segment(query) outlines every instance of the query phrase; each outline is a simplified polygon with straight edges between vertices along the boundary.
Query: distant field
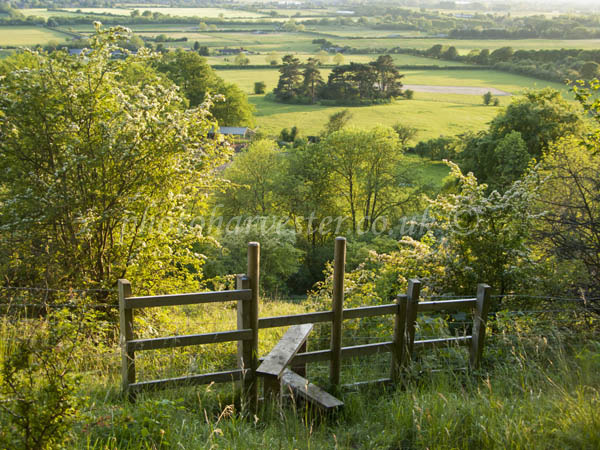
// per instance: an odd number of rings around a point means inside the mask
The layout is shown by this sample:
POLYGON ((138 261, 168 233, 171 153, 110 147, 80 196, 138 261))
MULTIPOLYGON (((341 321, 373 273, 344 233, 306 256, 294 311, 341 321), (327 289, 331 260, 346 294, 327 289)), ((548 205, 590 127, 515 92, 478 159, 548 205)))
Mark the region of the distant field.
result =
POLYGON ((265 17, 264 15, 253 12, 221 8, 176 8, 154 7, 148 7, 139 5, 131 8, 130 10, 137 9, 140 11, 144 11, 148 10, 152 12, 156 12, 173 16, 186 17, 205 17, 216 18, 221 16, 226 19, 247 18, 258 18, 265 17))
MULTIPOLYGON (((406 76, 401 80, 407 84, 414 84, 448 86, 460 86, 493 87, 515 94, 529 88, 541 88, 549 86, 567 93, 569 88, 558 83, 553 83, 513 74, 489 70, 408 70, 400 72, 406 76)), ((276 85, 279 75, 278 69, 264 68, 264 69, 218 70, 219 75, 226 80, 237 84, 245 91, 249 93, 253 92, 254 81, 264 81, 267 85, 267 89, 271 90, 276 85)), ((325 80, 329 73, 330 69, 322 69, 321 74, 325 80)))
POLYGON ((73 12, 59 11, 55 11, 49 10, 45 8, 28 8, 26 9, 19 9, 18 11, 26 17, 30 16, 34 16, 47 18, 52 16, 57 17, 57 16, 68 17, 72 17, 79 16, 79 14, 73 12))
POLYGON ((437 38, 428 38, 420 39, 416 38, 374 39, 351 39, 343 37, 337 38, 333 37, 328 39, 340 46, 349 46, 362 49, 383 47, 387 48, 398 47, 406 48, 427 49, 436 44, 449 45, 455 46, 461 54, 465 54, 474 49, 481 49, 486 48, 491 50, 502 47, 509 46, 515 49, 559 49, 564 48, 587 49, 596 49, 600 47, 600 39, 576 40, 527 39, 519 40, 461 40, 437 38))
MULTIPOLYGON (((434 59, 409 55, 391 55, 395 63, 399 65, 436 65, 441 67, 450 66, 466 66, 466 64, 449 61, 438 60, 434 59)), ((348 54, 344 56, 344 63, 354 62, 363 63, 374 61, 378 58, 379 54, 359 55, 348 54)), ((207 58, 210 64, 229 65, 235 66, 234 62, 235 56, 222 57, 216 56, 212 56, 207 58)), ((266 56, 271 52, 264 52, 258 55, 247 55, 250 65, 266 65, 266 56)), ((309 58, 316 57, 318 52, 316 51, 309 53, 295 53, 294 55, 304 62, 309 58)), ((290 52, 276 52, 281 63, 281 58, 290 52)), ((330 54, 326 64, 333 64, 333 55, 330 54)), ((193 41, 188 41, 189 46, 193 44, 193 41)))
POLYGON ((18 11, 27 16, 41 16, 45 17, 63 15, 76 15, 79 10, 81 13, 106 14, 129 16, 131 12, 136 9, 142 12, 147 10, 173 16, 186 17, 205 17, 216 18, 222 16, 226 19, 255 18, 261 18, 266 16, 254 12, 220 8, 177 8, 157 7, 138 5, 127 8, 60 8, 70 12, 69 13, 54 11, 49 11, 45 8, 35 8, 21 9, 18 11))
POLYGON ((65 41, 68 36, 66 34, 45 28, 34 26, 2 26, 0 29, 0 44, 6 46, 33 46, 39 44, 43 45, 47 43, 51 40, 62 42, 65 41))

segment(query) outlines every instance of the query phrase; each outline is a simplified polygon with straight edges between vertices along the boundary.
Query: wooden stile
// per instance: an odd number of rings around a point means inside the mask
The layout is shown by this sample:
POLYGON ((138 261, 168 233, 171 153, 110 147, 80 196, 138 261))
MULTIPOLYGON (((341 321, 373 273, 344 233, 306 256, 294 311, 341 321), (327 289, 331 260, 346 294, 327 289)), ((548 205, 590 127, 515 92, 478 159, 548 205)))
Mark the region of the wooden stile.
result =
POLYGON ((330 382, 332 386, 337 387, 340 381, 341 361, 342 328, 343 316, 344 286, 344 281, 346 254, 346 239, 342 237, 337 237, 335 241, 334 264, 332 309, 333 313, 331 336, 330 382))
MULTIPOLYGON (((416 279, 409 280, 407 295, 397 295, 396 303, 390 304, 344 309, 344 283, 346 252, 346 238, 338 237, 335 242, 332 306, 331 311, 316 312, 259 319, 260 244, 255 242, 248 243, 247 275, 237 275, 236 290, 168 295, 133 297, 130 282, 124 279, 118 281, 120 321, 120 340, 122 364, 122 390, 133 402, 138 392, 180 386, 188 386, 216 382, 239 382, 246 402, 253 412, 258 408, 258 374, 263 378, 266 398, 280 393, 282 381, 294 394, 326 410, 339 408, 343 403, 304 378, 307 363, 328 361, 330 365, 330 384, 337 391, 340 387, 341 360, 391 351, 391 377, 375 381, 381 383, 398 382, 404 365, 411 359, 415 349, 432 349, 450 345, 465 345, 470 347, 470 368, 476 368, 480 365, 485 338, 486 318, 489 310, 491 288, 485 284, 479 284, 476 298, 419 302, 421 283, 416 279), (237 300, 237 330, 191 335, 162 337, 150 339, 134 339, 133 324, 133 309, 160 306, 184 305, 237 300), (237 358, 238 366, 235 370, 136 383, 135 352, 140 351, 224 342, 238 341, 237 358), (414 341, 417 312, 474 309, 473 336, 465 336, 414 341), (393 314, 395 319, 392 341, 342 347, 342 321, 393 314), (289 330, 259 366, 258 349, 258 329, 292 325, 289 330), (307 337, 316 322, 331 322, 331 340, 329 349, 307 352, 307 337)), ((360 386, 369 381, 353 385, 360 386)))
POLYGON ((285 369, 292 361, 295 355, 306 342, 309 334, 313 328, 313 324, 305 324, 291 326, 263 361, 257 370, 257 374, 263 378, 265 399, 278 397, 280 393, 280 379, 285 369))

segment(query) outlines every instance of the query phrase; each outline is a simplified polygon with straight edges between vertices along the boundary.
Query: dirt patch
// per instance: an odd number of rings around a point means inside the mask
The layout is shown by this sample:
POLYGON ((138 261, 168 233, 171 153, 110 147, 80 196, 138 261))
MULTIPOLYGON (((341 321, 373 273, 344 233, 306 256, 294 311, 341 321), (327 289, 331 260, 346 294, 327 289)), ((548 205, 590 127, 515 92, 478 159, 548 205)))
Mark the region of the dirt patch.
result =
POLYGON ((448 86, 426 85, 417 85, 407 84, 402 87, 417 92, 422 92, 446 94, 480 95, 484 95, 485 93, 490 92, 494 95, 499 96, 511 96, 511 93, 494 88, 463 86, 448 86))

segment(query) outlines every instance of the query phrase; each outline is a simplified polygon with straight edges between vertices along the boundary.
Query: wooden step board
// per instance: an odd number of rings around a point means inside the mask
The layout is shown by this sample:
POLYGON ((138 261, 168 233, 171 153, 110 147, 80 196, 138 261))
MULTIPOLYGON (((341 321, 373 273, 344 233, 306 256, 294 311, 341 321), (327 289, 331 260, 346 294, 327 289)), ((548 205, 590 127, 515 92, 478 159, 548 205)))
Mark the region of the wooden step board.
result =
POLYGON ((292 393, 302 398, 309 403, 318 407, 328 412, 336 410, 344 406, 344 403, 319 387, 311 383, 303 377, 288 369, 285 369, 281 379, 283 385, 291 389, 292 393))
POLYGON ((280 394, 280 380, 285 369, 289 365, 296 354, 303 346, 313 328, 313 324, 304 324, 300 325, 291 326, 288 330, 263 361, 257 369, 257 374, 262 377, 264 381, 264 394, 265 398, 280 394))

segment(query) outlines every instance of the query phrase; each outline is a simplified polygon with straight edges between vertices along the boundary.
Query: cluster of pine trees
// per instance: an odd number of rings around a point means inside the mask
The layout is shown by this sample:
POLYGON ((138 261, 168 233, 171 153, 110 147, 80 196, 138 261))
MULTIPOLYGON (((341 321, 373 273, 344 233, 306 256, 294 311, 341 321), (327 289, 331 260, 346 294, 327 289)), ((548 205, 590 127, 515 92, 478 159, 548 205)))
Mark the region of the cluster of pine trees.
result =
POLYGON ((403 95, 401 79, 403 76, 398 71, 394 64, 392 57, 388 55, 382 55, 375 61, 366 64, 358 63, 337 66, 333 69, 325 83, 318 67, 318 61, 311 58, 305 65, 301 64, 300 60, 292 55, 286 55, 283 59, 278 84, 274 91, 275 96, 279 101, 297 103, 314 103, 318 100, 332 101, 339 104, 372 103, 383 100, 387 101, 403 95))

